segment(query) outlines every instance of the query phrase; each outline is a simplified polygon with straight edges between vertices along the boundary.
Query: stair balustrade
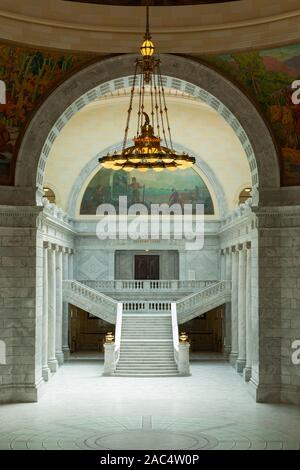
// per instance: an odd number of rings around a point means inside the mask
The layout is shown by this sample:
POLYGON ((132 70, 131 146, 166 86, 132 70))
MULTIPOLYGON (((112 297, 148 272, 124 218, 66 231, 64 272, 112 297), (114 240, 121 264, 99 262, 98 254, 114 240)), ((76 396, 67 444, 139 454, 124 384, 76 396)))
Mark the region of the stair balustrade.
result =
POLYGON ((231 300, 231 281, 221 281, 219 282, 207 287, 198 292, 185 297, 176 302, 178 320, 179 324, 187 322, 196 316, 198 316, 231 300))
POLYGON ((97 317, 105 320, 110 323, 114 324, 116 323, 118 302, 110 297, 91 288, 77 281, 71 280, 63 280, 63 300, 72 304, 84 310, 97 317))

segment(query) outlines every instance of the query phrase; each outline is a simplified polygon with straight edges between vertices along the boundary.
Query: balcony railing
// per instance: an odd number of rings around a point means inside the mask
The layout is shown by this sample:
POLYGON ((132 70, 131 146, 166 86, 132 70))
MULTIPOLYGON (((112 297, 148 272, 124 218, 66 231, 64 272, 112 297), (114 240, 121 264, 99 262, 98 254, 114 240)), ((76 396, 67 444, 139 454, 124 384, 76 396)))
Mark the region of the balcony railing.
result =
POLYGON ((169 291, 192 292, 200 290, 217 283, 219 281, 213 280, 204 280, 206 281, 198 280, 107 280, 94 281, 88 280, 80 280, 79 282, 97 291, 101 292, 126 291, 130 292, 135 291, 142 292, 169 291))

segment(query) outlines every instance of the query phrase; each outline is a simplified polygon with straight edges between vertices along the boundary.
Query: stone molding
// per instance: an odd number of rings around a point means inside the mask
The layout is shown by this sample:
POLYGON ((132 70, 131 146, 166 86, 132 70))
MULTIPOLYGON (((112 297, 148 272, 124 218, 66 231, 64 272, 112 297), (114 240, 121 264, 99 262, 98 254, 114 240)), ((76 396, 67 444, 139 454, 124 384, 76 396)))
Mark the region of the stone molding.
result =
POLYGON ((37 221, 42 211, 42 207, 32 206, 4 206, 0 205, 0 227, 28 227, 37 228, 37 221))
MULTIPOLYGON (((276 5, 268 0, 252 0, 251 8, 241 9, 235 2, 218 5, 218 14, 216 14, 215 5, 194 5, 186 7, 174 7, 180 14, 170 15, 170 7, 155 7, 151 13, 151 30, 162 52, 201 53, 219 53, 231 50, 240 50, 275 46, 289 42, 295 42, 299 37, 299 5, 296 0, 289 1, 277 0, 276 5)), ((141 8, 129 7, 119 7, 120 15, 115 14, 116 6, 76 4, 75 9, 70 5, 63 5, 57 0, 52 0, 53 4, 51 9, 47 5, 42 9, 32 1, 27 9, 21 0, 15 0, 12 6, 9 0, 2 0, 0 15, 1 34, 6 40, 47 47, 62 48, 68 50, 77 50, 100 53, 120 53, 120 43, 123 51, 134 52, 144 33, 144 17, 141 13, 141 8)))

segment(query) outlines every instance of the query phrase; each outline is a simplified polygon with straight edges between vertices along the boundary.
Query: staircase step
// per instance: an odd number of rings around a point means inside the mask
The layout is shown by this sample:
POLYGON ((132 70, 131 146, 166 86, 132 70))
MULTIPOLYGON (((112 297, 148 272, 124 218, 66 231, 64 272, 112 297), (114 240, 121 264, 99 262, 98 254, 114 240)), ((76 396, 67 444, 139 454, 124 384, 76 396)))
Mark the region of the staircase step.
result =
POLYGON ((162 372, 154 373, 144 373, 132 372, 128 371, 126 372, 116 372, 112 375, 119 377, 145 377, 174 377, 179 375, 179 373, 177 372, 168 372, 160 373, 162 372))

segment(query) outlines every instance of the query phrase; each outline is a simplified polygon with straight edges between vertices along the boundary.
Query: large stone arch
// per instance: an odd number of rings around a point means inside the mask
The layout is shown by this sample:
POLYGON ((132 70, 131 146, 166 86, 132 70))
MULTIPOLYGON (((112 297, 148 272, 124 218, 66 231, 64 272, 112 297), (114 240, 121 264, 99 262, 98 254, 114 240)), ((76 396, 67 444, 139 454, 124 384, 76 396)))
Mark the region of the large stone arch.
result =
MULTIPOLYGON (((162 73, 173 81, 172 86, 176 87, 176 80, 186 82, 189 88, 188 92, 192 94, 199 93, 199 98, 207 102, 217 110, 229 123, 239 138, 244 147, 249 162, 254 187, 259 189, 259 193, 280 187, 280 175, 277 150, 270 131, 264 120, 250 99, 233 83, 208 66, 191 59, 166 54, 162 56, 162 73)), ((123 87, 122 77, 131 77, 135 55, 122 55, 99 61, 88 66, 72 76, 55 89, 39 108, 28 126, 19 150, 16 167, 15 180, 15 187, 31 188, 27 202, 33 205, 40 201, 41 192, 36 199, 35 191, 42 186, 44 169, 51 146, 57 135, 53 130, 55 124, 56 132, 60 130, 75 111, 81 109, 86 103, 86 96, 90 101, 97 96, 94 90, 114 79, 115 87, 123 87)))

